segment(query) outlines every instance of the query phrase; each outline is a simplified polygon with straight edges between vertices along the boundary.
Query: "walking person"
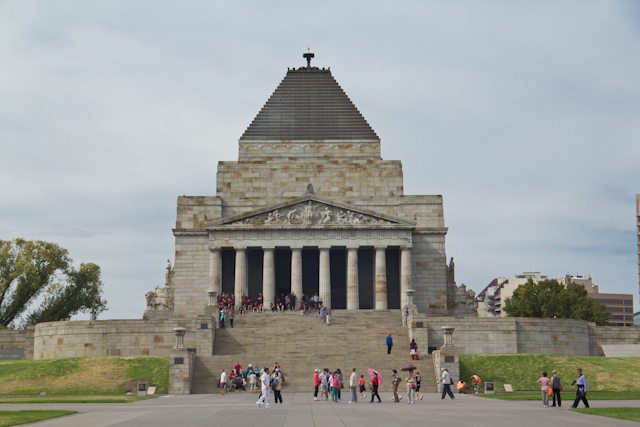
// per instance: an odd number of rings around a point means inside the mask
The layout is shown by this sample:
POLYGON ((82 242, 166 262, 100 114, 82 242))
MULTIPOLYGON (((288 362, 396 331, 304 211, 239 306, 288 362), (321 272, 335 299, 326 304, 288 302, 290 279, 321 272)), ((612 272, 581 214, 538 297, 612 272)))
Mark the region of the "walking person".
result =
POLYGON ((234 309, 232 308, 229 312, 227 316, 228 320, 229 318, 229 323, 231 327, 232 328, 233 328, 234 316, 234 309))
POLYGON ((393 396, 392 400, 395 402, 400 402, 400 401, 397 389, 399 384, 400 384, 401 380, 398 374, 397 373, 396 369, 392 369, 392 384, 393 396))
POLYGON ((542 397, 543 403, 543 407, 548 407, 548 401, 549 395, 548 397, 550 382, 546 372, 543 372, 543 376, 539 379, 537 381, 538 384, 541 384, 542 397))
POLYGON ((407 326, 408 317, 409 313, 408 308, 405 308, 403 312, 403 326, 407 326))
POLYGON ((224 370, 225 369, 221 369, 220 381, 221 395, 227 394, 226 393, 226 374, 224 370))
POLYGON ((443 384, 443 389, 442 393, 441 400, 444 400, 446 395, 448 394, 450 398, 450 399, 454 400, 455 398, 453 394, 450 389, 451 382, 451 378, 449 373, 447 369, 445 368, 441 368, 442 373, 442 377, 441 378, 437 383, 438 385, 441 381, 443 384))
POLYGON ((340 369, 339 368, 335 370, 339 378, 339 385, 337 393, 338 395, 338 401, 341 401, 341 390, 344 386, 343 380, 343 376, 340 369))
POLYGON ((260 379, 261 383, 262 394, 260 398, 255 404, 260 408, 263 402, 267 403, 266 404, 266 408, 270 408, 270 385, 269 368, 265 367, 262 374, 260 379))
POLYGON ((378 399, 378 403, 381 403, 381 399, 378 393, 378 387, 379 383, 378 376, 374 375, 370 383, 372 387, 372 394, 370 403, 373 403, 375 397, 379 398, 378 399))
POLYGON ((252 371, 251 365, 248 369, 248 376, 250 388, 252 394, 256 392, 257 386, 257 377, 256 373, 252 371))
POLYGON ((408 373, 407 377, 405 379, 407 386, 408 404, 413 404, 415 403, 416 391, 416 378, 413 373, 413 370, 409 370, 408 373))
POLYGON ((331 314, 331 310, 328 308, 327 307, 325 315, 326 319, 326 324, 329 325, 330 323, 331 314))
POLYGON ((573 381, 571 385, 577 384, 576 398, 572 407, 576 409, 581 399, 582 400, 586 408, 590 407, 586 398, 587 388, 587 381, 585 376, 580 368, 578 370, 577 368, 578 378, 573 381))
POLYGON ((391 335, 393 334, 389 333, 387 337, 386 341, 388 353, 389 355, 393 346, 393 340, 391 335))
POLYGON ((417 351, 417 344, 414 339, 413 338, 410 344, 410 353, 412 360, 419 360, 418 354, 417 351))
POLYGON ((416 395, 420 401, 421 400, 423 399, 423 395, 419 392, 421 385, 421 377, 419 372, 417 372, 416 375, 416 395))
POLYGON ((349 403, 357 403, 357 391, 356 389, 358 382, 356 371, 356 368, 352 368, 351 371, 349 386, 350 386, 350 399, 349 403))
POLYGON ((223 308, 220 312, 220 328, 226 328, 225 325, 225 309, 223 308))
POLYGON ((362 399, 366 399, 365 386, 365 381, 363 375, 361 375, 359 380, 359 384, 360 394, 362 399))
POLYGON ((553 391, 553 405, 552 403, 551 407, 555 407, 556 405, 556 398, 557 396, 558 405, 556 406, 561 407, 561 394, 560 394, 562 386, 561 385, 561 377, 558 375, 556 370, 552 370, 553 375, 551 379, 551 387, 553 391))
POLYGON ((314 388, 314 401, 318 401, 318 391, 319 387, 321 384, 320 375, 321 371, 318 369, 316 369, 313 376, 314 388))

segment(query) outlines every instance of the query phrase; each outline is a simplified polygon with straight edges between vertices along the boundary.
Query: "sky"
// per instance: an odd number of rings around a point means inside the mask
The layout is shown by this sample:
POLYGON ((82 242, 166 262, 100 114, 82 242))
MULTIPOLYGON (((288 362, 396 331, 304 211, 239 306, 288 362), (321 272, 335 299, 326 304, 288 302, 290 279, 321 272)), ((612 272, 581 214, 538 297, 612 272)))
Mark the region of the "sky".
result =
POLYGON ((631 1, 322 1, 56 1, 0 0, 0 239, 26 238, 55 242, 68 249, 75 263, 93 262, 101 266, 108 308, 99 318, 142 318, 146 292, 164 284, 166 260, 173 260, 176 205, 179 195, 214 195, 217 162, 237 160, 237 141, 290 68, 306 65, 302 55, 309 45, 315 54, 313 66, 330 67, 333 75, 381 139, 383 159, 402 160, 406 194, 443 194, 448 257, 455 257, 457 282, 479 292, 494 279, 534 270, 550 277, 590 273, 602 292, 631 293, 638 312, 638 271, 635 194, 640 192, 640 3, 631 1))

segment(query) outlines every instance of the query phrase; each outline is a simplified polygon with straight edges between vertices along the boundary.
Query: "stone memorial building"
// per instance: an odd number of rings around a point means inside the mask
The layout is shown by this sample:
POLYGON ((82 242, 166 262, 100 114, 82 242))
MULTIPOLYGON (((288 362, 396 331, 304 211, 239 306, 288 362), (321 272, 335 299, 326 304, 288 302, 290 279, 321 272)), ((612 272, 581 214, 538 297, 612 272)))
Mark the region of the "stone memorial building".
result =
MULTIPOLYGON (((310 66, 311 54, 305 54, 308 66, 289 71, 239 140, 238 161, 222 161, 218 163, 216 196, 179 196, 176 218, 173 315, 188 318, 198 314, 209 301, 208 291, 233 294, 238 305, 243 293, 255 300, 261 292, 267 308, 276 294, 319 295, 325 305, 334 309, 399 309, 406 304, 406 290, 415 289, 414 302, 420 311, 432 316, 450 316, 456 308, 456 286, 446 281, 451 275, 446 263, 445 242, 446 232, 442 195, 405 195, 401 161, 382 159, 380 138, 347 96, 328 69, 310 66)), ((463 294, 461 308, 473 315, 473 310, 466 310, 466 300, 474 301, 463 294)))

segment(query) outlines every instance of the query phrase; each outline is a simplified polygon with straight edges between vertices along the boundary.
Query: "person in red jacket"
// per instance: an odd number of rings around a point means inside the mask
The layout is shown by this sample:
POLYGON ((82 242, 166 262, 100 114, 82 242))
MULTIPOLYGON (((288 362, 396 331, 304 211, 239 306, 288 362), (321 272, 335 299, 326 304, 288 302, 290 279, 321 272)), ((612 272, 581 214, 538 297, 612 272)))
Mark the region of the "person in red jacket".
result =
POLYGON ((319 375, 321 371, 318 369, 316 369, 313 376, 314 388, 314 401, 318 401, 317 395, 318 393, 318 389, 321 383, 321 379, 320 379, 319 375))
POLYGON ((378 403, 381 403, 381 399, 378 393, 378 387, 379 383, 378 376, 374 375, 371 381, 372 389, 372 395, 370 403, 373 403, 375 395, 378 399, 378 403))

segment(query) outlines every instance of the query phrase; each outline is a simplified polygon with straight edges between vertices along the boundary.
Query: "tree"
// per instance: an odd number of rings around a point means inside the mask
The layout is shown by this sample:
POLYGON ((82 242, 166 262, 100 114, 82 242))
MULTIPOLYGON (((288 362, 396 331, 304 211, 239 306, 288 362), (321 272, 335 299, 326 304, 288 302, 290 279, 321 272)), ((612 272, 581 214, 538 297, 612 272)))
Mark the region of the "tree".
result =
POLYGON ((536 283, 530 278, 526 284, 518 286, 512 297, 505 300, 505 310, 509 317, 518 317, 561 318, 578 319, 593 322, 600 326, 609 325, 608 320, 611 314, 604 304, 598 303, 588 296, 588 292, 584 286, 574 283, 569 284, 565 287, 556 280, 550 279, 536 283))
POLYGON ((100 279, 100 267, 92 263, 82 263, 78 269, 72 267, 72 260, 68 255, 68 251, 57 244, 34 240, 16 239, 12 241, 0 240, 0 327, 16 328, 42 322, 66 320, 79 313, 90 313, 92 319, 96 319, 99 314, 106 310, 106 301, 102 299, 102 290, 103 284, 100 279), (44 298, 38 307, 27 314, 28 307, 41 296, 44 298))

